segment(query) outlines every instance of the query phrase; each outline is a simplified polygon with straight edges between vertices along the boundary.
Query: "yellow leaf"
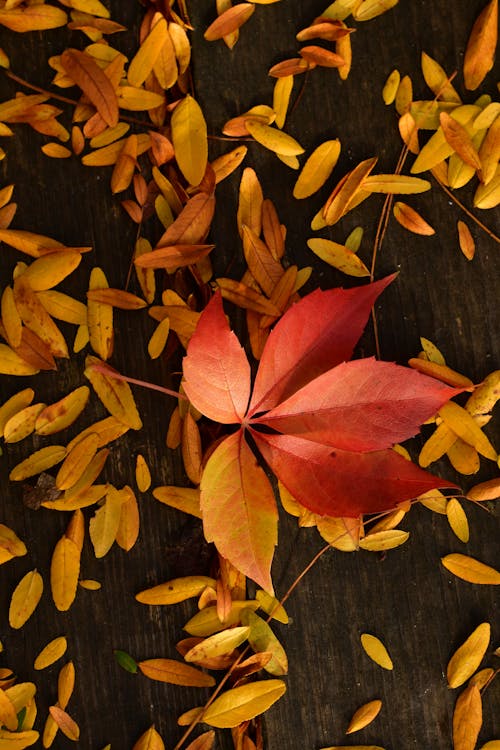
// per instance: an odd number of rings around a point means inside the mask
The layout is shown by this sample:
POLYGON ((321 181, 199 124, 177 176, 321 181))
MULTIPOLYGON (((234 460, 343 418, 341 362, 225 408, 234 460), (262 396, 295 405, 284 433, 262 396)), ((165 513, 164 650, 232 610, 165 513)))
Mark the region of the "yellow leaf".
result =
POLYGON ((218 157, 211 162, 211 166, 215 173, 216 185, 220 182, 235 171, 235 170, 242 162, 247 154, 248 148, 242 144, 229 152, 218 157))
POLYGON ((53 356, 66 358, 69 356, 67 345, 61 332, 39 301, 37 295, 31 288, 28 282, 24 279, 24 275, 20 275, 14 281, 14 296, 17 309, 20 316, 26 326, 34 333, 46 344, 53 356))
POLYGON ((262 226, 263 204, 263 194, 261 185, 255 172, 252 168, 248 167, 244 169, 241 179, 239 189, 239 196, 237 214, 237 223, 240 236, 243 236, 243 226, 245 225, 251 229, 257 237, 260 237, 262 226))
POLYGON ((177 685, 200 687, 210 687, 214 685, 215 681, 213 677, 193 667, 171 659, 156 658, 138 662, 138 666, 142 673, 150 679, 177 685))
POLYGON ((395 101, 395 107, 398 114, 402 116, 409 113, 411 110, 411 106, 413 98, 413 87, 411 79, 407 74, 400 81, 396 94, 395 101))
POLYGON ((43 580, 40 574, 35 570, 27 573, 21 580, 16 587, 12 595, 9 608, 9 623, 12 628, 17 629, 21 628, 31 616, 39 603, 43 590, 43 580))
POLYGON ((61 462, 64 458, 66 454, 66 448, 63 446, 47 446, 35 452, 32 455, 15 466, 10 473, 8 478, 12 481, 21 481, 44 471, 61 462))
POLYGON ((43 253, 44 249, 49 248, 51 252, 63 247, 61 242, 45 236, 22 230, 4 229, 0 229, 0 240, 20 251, 32 257, 39 258, 43 253))
POLYGON ((149 33, 142 43, 133 59, 131 61, 129 66, 127 75, 128 81, 131 86, 138 87, 142 85, 151 72, 163 45, 168 34, 166 18, 160 17, 152 27, 149 33))
POLYGON ((42 145, 41 149, 44 154, 49 157, 62 159, 71 157, 72 153, 69 149, 62 145, 56 142, 53 142, 42 145))
POLYGON ((243 722, 247 721, 264 712, 283 695, 286 690, 286 685, 282 680, 273 679, 251 683, 228 690, 216 699, 205 712, 203 718, 204 723, 220 728, 229 728, 237 726, 243 722))
POLYGON ((320 189, 330 176, 338 160, 341 149, 341 145, 339 139, 326 141, 316 148, 308 158, 298 177, 293 190, 294 197, 298 199, 302 199, 310 196, 320 189))
POLYGON ((438 98, 442 100, 461 104, 461 100, 458 94, 450 82, 446 73, 439 63, 424 52, 422 52, 421 61, 422 73, 427 84, 432 91, 438 98))
POLYGON ((448 521, 452 530, 460 541, 467 543, 469 539, 469 527, 466 515, 459 501, 455 498, 451 498, 447 504, 446 510, 448 521))
POLYGON ((96 558, 100 558, 106 555, 113 544, 119 527, 122 504, 127 496, 124 490, 119 491, 111 487, 107 494, 105 503, 96 512, 89 524, 89 531, 96 558))
POLYGON ((196 186, 200 183, 205 173, 208 157, 207 129, 203 113, 199 105, 193 97, 188 95, 175 107, 171 120, 171 131, 177 164, 183 175, 189 184, 196 186))
POLYGON ((18 724, 18 720, 15 708, 11 701, 4 690, 0 690, 0 720, 1 724, 6 726, 9 730, 13 731, 17 729, 18 724))
POLYGON ((74 720, 62 709, 58 706, 50 706, 49 709, 50 714, 64 735, 69 739, 73 741, 77 741, 80 735, 80 731, 78 726, 74 720))
POLYGON ((382 700, 373 700, 363 705, 355 712, 350 721, 345 734, 349 734, 361 730, 373 721, 380 711, 382 707, 382 700))
POLYGON ((26 388, 15 394, 0 406, 0 437, 3 437, 5 426, 12 417, 20 411, 30 405, 34 397, 34 392, 32 388, 26 388))
POLYGON ((500 572, 489 566, 471 557, 456 553, 452 553, 440 559, 446 569, 459 578, 472 583, 498 585, 500 584, 500 572))
POLYGON ((200 502, 200 493, 199 489, 171 486, 156 487, 153 491, 153 495, 159 502, 182 511, 201 519, 200 502))
POLYGON ((122 503, 119 523, 116 535, 116 542, 121 548, 128 552, 133 547, 137 540, 139 532, 140 521, 137 500, 133 492, 130 487, 126 486, 122 491, 126 497, 122 503))
POLYGON ((427 236, 435 234, 435 230, 422 217, 418 212, 403 202, 395 202, 393 209, 394 218, 405 228, 414 233, 427 236))
POLYGON ((462 160, 468 165, 477 170, 481 170, 481 161, 470 136, 465 128, 451 116, 445 112, 441 112, 440 117, 440 124, 445 138, 448 143, 462 160))
MULTIPOLYGON (((453 153, 454 149, 445 138, 442 127, 438 127, 437 131, 427 142, 420 152, 411 169, 413 174, 422 172, 431 169, 447 158, 453 153)), ((451 111, 450 115, 458 124, 468 127, 470 124, 481 111, 480 107, 473 105, 459 105, 451 111)), ((424 127, 418 121, 419 127, 424 127)))
POLYGON ((366 21, 376 17, 384 13, 389 10, 397 4, 399 0, 363 0, 360 4, 356 5, 353 11, 353 17, 358 21, 366 21))
MULTIPOLYGON (((125 138, 114 142, 104 147, 83 156, 82 159, 82 164, 95 167, 104 166, 109 166, 114 164, 118 158, 123 146, 125 138)), ((151 137, 146 134, 138 134, 137 139, 137 155, 139 156, 149 149, 151 145, 151 137)), ((122 91, 125 88, 131 87, 122 87, 122 91)), ((132 89, 133 93, 137 89, 132 89)))
POLYGON ((480 624, 453 655, 448 664, 447 669, 447 677, 449 688, 457 688, 467 681, 476 671, 480 664, 489 645, 491 632, 491 627, 489 623, 485 622, 480 624))
POLYGON ((320 534, 331 546, 342 551, 350 552, 358 550, 360 535, 362 528, 359 519, 345 518, 340 517, 336 518, 326 516, 317 518, 317 527, 320 534))
POLYGON ((475 207, 482 209, 494 208, 500 201, 500 167, 497 167, 495 174, 491 179, 488 184, 480 184, 475 193, 473 202, 475 207))
POLYGON ((417 358, 411 358, 408 362, 409 366, 426 375, 428 375, 448 384, 458 388, 470 389, 473 385, 472 381, 465 376, 446 366, 433 361, 417 358))
POLYGON ((95 365, 100 365, 104 364, 98 358, 89 355, 86 359, 86 367, 84 374, 90 381, 99 398, 110 413, 124 424, 133 429, 139 430, 142 426, 142 421, 139 416, 132 392, 128 384, 124 381, 107 375, 95 369, 95 365))
POLYGON ((137 148, 138 142, 137 135, 131 134, 125 141, 118 157, 111 176, 111 190, 113 194, 124 191, 130 186, 137 164, 137 148))
POLYGON ((475 252, 475 244, 473 238, 467 224, 460 220, 457 223, 458 234, 459 240, 459 245, 462 252, 467 259, 471 261, 474 256, 475 252))
MULTIPOLYGON (((98 302, 89 299, 87 307, 87 322, 89 330, 91 348, 101 359, 106 360, 111 356, 113 349, 113 307, 109 304, 98 302)), ((109 288, 106 277, 102 269, 96 267, 91 270, 89 285, 89 290, 109 288)))
POLYGON ((288 670, 288 661, 286 653, 283 647, 268 624, 255 613, 250 610, 244 610, 242 613, 242 623, 251 627, 247 637, 252 648, 255 653, 266 652, 272 654, 271 660, 264 665, 264 669, 271 674, 277 676, 287 674, 288 670))
POLYGON ((190 598, 199 596, 206 587, 210 587, 215 589, 216 584, 215 579, 204 576, 189 576, 181 578, 173 579, 164 583, 143 591, 136 595, 136 600, 144 604, 155 605, 168 605, 184 601, 190 598))
POLYGON ((370 276, 370 273, 368 269, 358 256, 343 245, 327 239, 321 238, 312 238, 307 241, 308 247, 319 257, 328 264, 351 276, 360 277, 370 276))
POLYGON ((56 544, 52 557, 50 574, 52 595, 56 608, 60 611, 67 611, 75 599, 80 569, 80 550, 73 540, 64 535, 56 544))
POLYGON ((68 444, 68 451, 71 451, 79 442, 90 434, 96 434, 99 440, 98 445, 98 449, 117 439, 127 432, 128 428, 119 420, 112 415, 90 425, 84 430, 77 434, 68 444))
POLYGON ((85 407, 89 397, 90 391, 87 386, 81 386, 65 396, 57 402, 46 407, 38 416, 36 420, 35 428, 37 435, 51 435, 71 425, 81 413, 85 407))
POLYGON ((453 715, 453 744, 454 750, 474 750, 482 723, 482 703, 480 691, 476 685, 470 685, 461 693, 456 702, 453 715))
POLYGON ((481 83, 493 65, 498 33, 498 0, 490 0, 478 17, 475 22, 470 35, 464 57, 463 71, 465 87, 469 90, 475 90, 481 83))
MULTIPOLYGON (((158 325, 151 337, 148 343, 148 350, 149 356, 153 359, 158 358, 162 353, 166 344, 170 330, 170 322, 168 317, 165 317, 158 325)), ((143 271, 148 269, 139 269, 143 271)))
POLYGON ((141 737, 140 737, 134 745, 133 750, 165 750, 165 746, 161 737, 152 725, 141 737))
POLYGON ((56 476, 56 487, 61 490, 66 490, 73 486, 81 477, 95 455, 97 451, 99 443, 99 439, 98 435, 94 433, 90 433, 83 438, 69 451, 56 476))
POLYGON ((22 322, 16 306, 13 292, 11 286, 6 286, 1 297, 1 317, 5 332, 5 337, 9 345, 15 349, 20 346, 22 338, 22 322))
POLYGON ((492 740, 487 742, 478 749, 480 750, 500 750, 500 740, 492 740))
POLYGON ((430 189, 430 183, 426 180, 404 175, 378 174, 366 177, 362 184, 362 189, 370 192, 385 193, 411 194, 424 192, 430 189))
POLYGON ((84 589, 92 591, 96 591, 101 589, 101 583, 93 579, 81 579, 78 584, 84 589))
POLYGON ((284 608, 280 603, 278 599, 261 589, 258 589, 255 595, 256 600, 259 602, 259 607, 272 618, 284 624, 289 623, 289 618, 284 608))
POLYGON ((385 104, 388 105, 394 102, 401 78, 399 70, 395 69, 390 73, 384 85, 382 92, 382 97, 385 104))
POLYGON ((275 122, 278 128, 282 128, 284 126, 294 80, 293 76, 286 76, 277 79, 273 91, 273 109, 276 114, 275 122))
POLYGON ((471 415, 463 408, 454 402, 449 401, 440 408, 438 413, 442 418, 444 423, 459 437, 467 443, 472 446, 482 455, 492 460, 497 461, 497 453, 486 436, 471 415))
POLYGON ((369 634, 365 633, 361 635, 361 645, 369 657, 377 664, 385 669, 389 670, 393 670, 393 663, 385 646, 378 638, 369 634))
MULTIPOLYGON (((362 161, 341 180, 334 189, 327 202, 322 210, 321 215, 324 219, 325 225, 333 225, 348 211, 353 207, 361 191, 361 186, 376 164, 377 156, 363 161, 362 161)), ((320 227, 313 226, 315 229, 320 227)), ((369 192, 364 194, 368 196, 369 192)))
POLYGON ((384 530, 368 534, 365 538, 360 540, 359 545, 360 548, 368 551, 383 551, 397 547, 405 543, 409 537, 409 533, 396 529, 384 530))
MULTIPOLYGON (((15 7, 11 9, 0 9, 0 24, 5 26, 12 31, 19 32, 38 31, 57 28, 66 24, 67 20, 67 16, 65 12, 60 9, 50 5, 40 4, 30 6, 21 8, 15 7)), ((21 745, 26 748, 29 745, 21 745)))
POLYGON ((38 403, 24 408, 9 419, 6 424, 4 430, 4 439, 6 443, 15 443, 20 441, 27 437, 34 431, 37 417, 45 409, 45 404, 38 403))
POLYGON ((136 458, 135 476, 138 489, 142 492, 146 492, 150 488, 151 484, 151 474, 149 468, 145 459, 142 454, 138 454, 136 458))
POLYGON ((23 556, 27 553, 26 545, 20 540, 12 529, 3 524, 0 524, 0 564, 6 562, 14 557, 23 556))
POLYGON ((250 631, 249 626, 241 626, 239 627, 229 628, 206 638, 196 645, 191 648, 184 656, 185 661, 190 662, 196 662, 226 654, 229 654, 246 640, 250 631))
POLYGON ((87 322, 87 310, 86 305, 70 296, 55 290, 44 290, 37 293, 37 297, 50 316, 60 320, 77 325, 85 325, 87 322))
POLYGON ((230 611, 223 622, 219 619, 216 605, 206 607, 196 614, 185 624, 184 629, 189 634, 194 636, 207 637, 232 625, 235 625, 240 622, 242 611, 247 608, 255 611, 259 606, 258 601, 249 600, 245 601, 233 601, 230 611))
POLYGON ((246 123, 247 129, 254 139, 270 150, 278 154, 286 156, 294 156, 305 152, 297 141, 287 134, 270 126, 260 122, 249 120, 246 123))
MULTIPOLYGON (((0 746, 8 750, 23 750, 37 742, 39 738, 39 732, 31 730, 12 733, 6 730, 0 730, 0 746)), ((37 8, 41 6, 32 6, 37 8)), ((0 24, 1 22, 1 16, 0 18, 0 24)))
POLYGON ((54 639, 47 644, 38 655, 35 660, 34 665, 34 670, 42 670, 53 664, 56 661, 63 656, 67 649, 67 640, 63 635, 54 639))
POLYGON ((58 703, 61 708, 65 709, 69 701, 74 689, 75 679, 75 670, 73 662, 71 660, 61 668, 58 677, 58 703))

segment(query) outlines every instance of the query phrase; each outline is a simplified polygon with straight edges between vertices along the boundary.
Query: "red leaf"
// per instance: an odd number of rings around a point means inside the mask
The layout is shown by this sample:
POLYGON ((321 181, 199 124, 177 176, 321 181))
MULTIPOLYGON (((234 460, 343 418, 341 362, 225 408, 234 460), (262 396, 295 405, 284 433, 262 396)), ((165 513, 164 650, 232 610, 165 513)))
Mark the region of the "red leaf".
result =
POLYGON ((249 411, 249 416, 274 407, 316 377, 350 358, 369 316, 371 308, 378 296, 396 276, 392 275, 375 283, 347 290, 337 289, 326 291, 317 290, 296 303, 280 320, 271 333, 264 349, 257 374, 249 411))
POLYGON ((267 591, 272 592, 270 568, 277 539, 277 526, 278 516, 273 490, 263 470, 258 464, 255 456, 244 439, 241 429, 221 442, 210 457, 203 472, 200 488, 201 492, 200 503, 206 540, 214 542, 219 552, 243 573, 251 578, 267 591))
POLYGON ((183 361, 184 381, 183 385, 187 396, 193 405, 206 416, 215 421, 225 424, 241 422, 245 415, 250 393, 250 368, 246 355, 235 334, 230 329, 223 310, 220 292, 217 292, 200 316, 196 329, 189 343, 186 356, 183 361))
POLYGON ((424 421, 437 412, 441 405, 461 391, 449 387, 432 378, 421 375, 405 367, 369 358, 343 363, 321 375, 296 392, 288 399, 255 421, 281 432, 294 435, 348 451, 376 451, 390 447, 395 443, 415 435, 424 421))
POLYGON ((315 513, 337 517, 356 517, 362 514, 391 510, 400 502, 416 497, 434 488, 453 486, 447 481, 429 474, 391 450, 387 450, 364 453, 350 452, 336 449, 294 436, 263 434, 252 429, 252 435, 266 462, 296 500, 315 513))

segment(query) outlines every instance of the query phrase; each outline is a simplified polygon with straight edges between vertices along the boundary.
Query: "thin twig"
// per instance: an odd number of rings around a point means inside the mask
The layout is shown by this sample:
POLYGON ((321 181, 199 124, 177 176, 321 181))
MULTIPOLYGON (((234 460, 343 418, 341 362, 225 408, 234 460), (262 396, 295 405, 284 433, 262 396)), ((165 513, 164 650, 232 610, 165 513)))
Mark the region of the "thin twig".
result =
POLYGON ((500 237, 498 236, 483 223, 465 206, 441 180, 435 173, 431 173, 436 181, 452 201, 458 206, 489 236, 496 242, 500 244, 500 237))

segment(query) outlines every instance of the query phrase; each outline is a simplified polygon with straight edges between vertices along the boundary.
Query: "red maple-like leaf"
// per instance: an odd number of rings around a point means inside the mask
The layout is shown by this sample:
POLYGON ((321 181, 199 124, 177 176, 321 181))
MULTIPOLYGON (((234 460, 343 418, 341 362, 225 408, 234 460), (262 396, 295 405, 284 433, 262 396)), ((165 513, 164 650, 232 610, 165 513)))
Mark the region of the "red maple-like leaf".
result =
POLYGON ((235 334, 230 329, 223 310, 221 296, 217 293, 202 313, 183 362, 184 389, 192 404, 204 415, 223 424, 239 424, 238 431, 223 439, 207 461, 201 480, 201 505, 205 534, 234 565, 268 591, 273 591, 270 570, 277 534, 278 514, 271 484, 248 443, 246 433, 250 434, 263 459, 297 501, 317 514, 338 517, 352 517, 392 509, 402 502, 451 483, 427 473, 392 450, 393 444, 417 434, 421 424, 459 391, 413 370, 371 358, 349 361, 376 299, 395 276, 365 286, 348 290, 315 291, 295 304, 283 315, 269 336, 257 372, 251 397, 250 364, 235 334))

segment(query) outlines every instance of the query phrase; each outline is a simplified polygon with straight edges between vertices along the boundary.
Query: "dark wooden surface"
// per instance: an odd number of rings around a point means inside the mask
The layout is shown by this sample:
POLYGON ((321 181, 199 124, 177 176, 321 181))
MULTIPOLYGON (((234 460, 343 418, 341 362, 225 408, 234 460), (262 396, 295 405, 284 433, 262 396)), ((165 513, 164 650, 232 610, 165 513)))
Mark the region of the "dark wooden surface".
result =
MULTIPOLYGON (((287 695, 264 717, 266 748, 315 749, 334 744, 374 743, 390 750, 448 750, 451 746, 451 715, 456 692, 448 691, 443 673, 450 655, 479 622, 489 620, 498 640, 498 597, 493 586, 473 586, 446 573, 438 561, 443 554, 461 551, 498 566, 498 515, 470 506, 471 540, 465 547, 453 535, 444 518, 415 508, 403 524, 412 533, 408 544, 382 558, 369 553, 325 555, 288 602, 291 624, 275 627, 291 661, 287 695), (379 669, 360 651, 359 634, 368 630, 387 643, 396 665, 392 673, 379 669), (382 712, 371 726, 346 742, 344 732, 353 710, 374 697, 384 701, 382 712)), ((174 646, 195 606, 190 602, 158 610, 135 603, 134 592, 177 575, 206 571, 208 554, 197 522, 159 505, 149 492, 140 497, 141 531, 139 542, 128 555, 115 547, 103 560, 95 560, 88 538, 83 551, 82 576, 102 581, 100 592, 80 591, 69 613, 57 613, 51 602, 48 572, 52 550, 69 520, 61 514, 24 508, 20 490, 6 481, 10 468, 40 443, 31 440, 6 447, 0 461, 2 508, 0 521, 12 527, 28 545, 28 555, 0 567, 0 638, 5 648, 0 663, 13 668, 20 679, 38 684, 39 728, 55 696, 58 664, 39 674, 32 671, 33 658, 49 639, 66 633, 77 673, 76 690, 67 709, 82 727, 81 748, 98 750, 110 741, 113 750, 128 748, 154 722, 169 748, 180 738, 176 716, 208 697, 208 691, 168 686, 125 673, 113 659, 113 649, 123 649, 138 659, 176 655, 174 646), (6 618, 11 591, 23 574, 36 567, 44 577, 45 591, 38 611, 19 632, 11 631, 6 618)), ((392 220, 377 265, 377 278, 398 269, 401 274, 378 305, 382 356, 401 363, 418 352, 420 335, 431 339, 441 348, 449 364, 478 381, 500 365, 498 245, 469 222, 477 244, 477 256, 468 264, 458 249, 455 225, 461 214, 434 183, 432 191, 411 201, 438 231, 432 239, 410 235, 392 220)), ((394 109, 383 104, 380 89, 394 66, 413 77, 416 99, 429 96, 418 66, 424 49, 450 72, 461 67, 468 32, 484 2, 402 1, 392 12, 359 26, 353 38, 354 66, 348 81, 341 83, 335 71, 316 70, 309 76, 301 99, 285 127, 308 151, 327 138, 341 138, 342 153, 336 175, 342 174, 362 159, 378 154, 380 172, 393 170, 400 148, 394 109)), ((39 149, 46 139, 19 125, 6 145, 7 157, 0 165, 0 186, 14 181, 19 209, 13 226, 51 235, 70 245, 92 244, 95 252, 85 257, 79 283, 69 281, 64 289, 82 295, 91 265, 102 265, 112 286, 124 285, 136 231, 109 190, 110 171, 83 168, 75 158, 61 162, 47 159, 39 149)), ((273 81, 266 76, 269 66, 296 53, 295 33, 325 8, 320 0, 287 0, 268 6, 258 6, 234 50, 204 41, 201 34, 214 17, 214 2, 188 3, 193 22, 193 73, 196 96, 202 105, 211 135, 218 135, 225 120, 259 103, 271 104, 273 81)), ((327 192, 299 204, 290 195, 296 175, 257 144, 250 144, 245 164, 253 166, 287 229, 287 260, 314 267, 309 289, 352 283, 311 255, 306 246, 310 221, 327 192)), ((135 390, 145 429, 122 439, 112 451, 105 478, 118 484, 133 483, 133 458, 142 451, 153 469, 153 484, 187 484, 177 453, 168 452, 163 443, 173 402, 159 394, 135 390)), ((151 363, 145 351, 154 323, 142 313, 118 313, 113 365, 133 376, 170 384, 180 361, 151 363)), ((50 80, 45 58, 69 45, 83 46, 82 36, 61 31, 19 36, 2 30, 1 41, 17 73, 43 86, 50 80)), ((237 276, 243 268, 241 245, 235 227, 239 170, 217 189, 217 211, 212 233, 216 273, 237 276)), ((316 530, 297 530, 294 520, 283 515, 273 575, 278 593, 283 593, 321 545, 316 530)), ((36 399, 51 400, 83 383, 83 353, 36 379, 36 399)), ((341 239, 358 223, 366 230, 360 255, 368 262, 382 200, 373 197, 325 236, 341 239)), ((113 42, 126 51, 134 48, 142 10, 138 3, 111 0, 112 17, 131 29, 113 42)), ((482 741, 500 736, 498 683, 485 692, 482 741)), ((3 245, 0 259, 3 287, 19 254, 3 245)), ((21 388, 25 380, 3 377, 2 401, 21 388)), ((373 334, 368 330, 358 352, 369 356, 374 350, 373 334)), ((499 233, 498 211, 482 211, 481 218, 499 233)), ((95 399, 83 418, 86 423, 105 413, 95 399)), ((231 144, 211 139, 211 158, 229 149, 231 144)), ((1 76, 1 100, 10 97, 17 88, 1 76)), ((490 73, 481 90, 495 95, 495 75, 490 73)), ((453 480, 457 477, 445 461, 435 469, 453 480)), ((495 470, 484 461, 479 478, 490 478, 495 470)), ((59 734, 53 747, 66 748, 72 744, 59 734)), ((472 192, 467 188, 459 194, 470 205, 472 192)), ((80 422, 67 431, 68 439, 83 426, 80 422)), ((495 666, 491 650, 485 663, 495 666)), ((296 81, 293 97, 303 83, 296 81)))

